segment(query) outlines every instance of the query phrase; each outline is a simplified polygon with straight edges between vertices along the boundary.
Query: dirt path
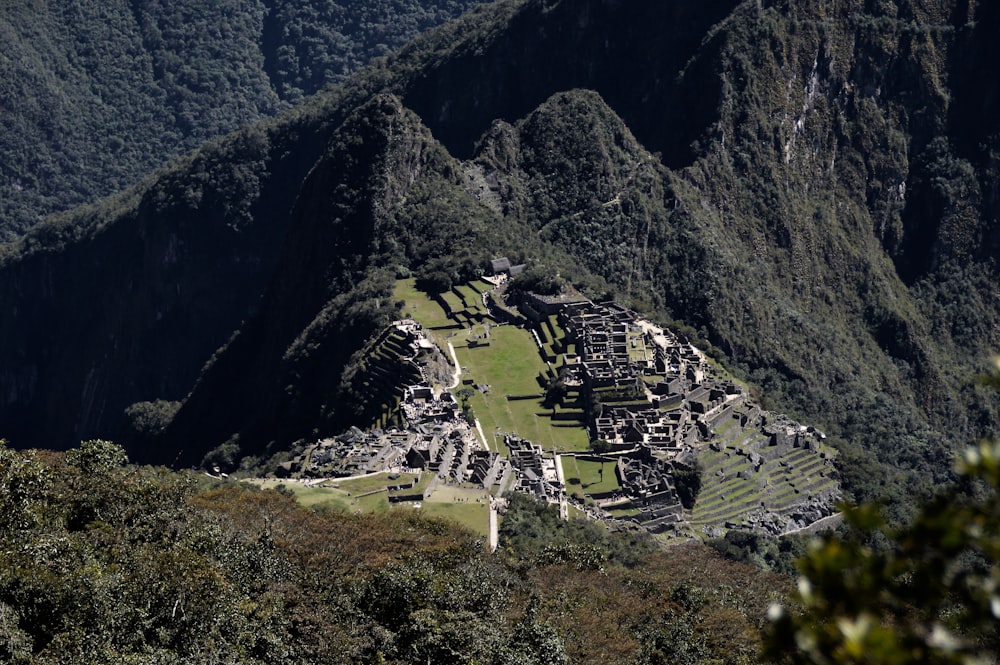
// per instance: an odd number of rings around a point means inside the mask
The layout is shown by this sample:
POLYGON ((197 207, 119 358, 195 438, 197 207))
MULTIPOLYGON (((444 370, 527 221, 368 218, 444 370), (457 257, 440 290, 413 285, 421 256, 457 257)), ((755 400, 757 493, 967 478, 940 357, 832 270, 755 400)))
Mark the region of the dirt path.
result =
POLYGON ((480 422, 478 418, 475 418, 475 427, 477 431, 481 441, 486 450, 491 450, 486 438, 480 422))
POLYGON ((568 502, 565 491, 566 486, 564 472, 562 465, 562 456, 558 454, 554 453, 554 461, 555 469, 558 481, 563 490, 562 494, 560 496, 559 508, 560 512, 560 518, 565 521, 569 520, 568 511, 568 502))
POLYGON ((448 387, 449 391, 459 385, 461 372, 461 367, 454 347, 451 341, 448 341, 448 348, 455 367, 453 374, 452 382, 448 387))
POLYGON ((490 553, 494 553, 498 546, 498 516, 496 507, 493 498, 490 496, 489 519, 489 527, 488 546, 490 553))

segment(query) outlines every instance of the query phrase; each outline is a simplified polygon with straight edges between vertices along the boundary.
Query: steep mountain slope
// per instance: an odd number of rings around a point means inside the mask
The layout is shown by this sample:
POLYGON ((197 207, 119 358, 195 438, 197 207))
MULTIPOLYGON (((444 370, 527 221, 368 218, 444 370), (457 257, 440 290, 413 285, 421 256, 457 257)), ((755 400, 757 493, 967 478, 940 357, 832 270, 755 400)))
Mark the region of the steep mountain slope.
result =
MULTIPOLYGON (((996 425, 995 407, 969 385, 1000 340, 997 283, 997 81, 969 64, 990 62, 1000 11, 974 2, 647 2, 526 0, 499 3, 426 36, 302 112, 265 127, 263 147, 241 151, 261 129, 238 134, 114 204, 43 226, 12 248, 0 264, 0 287, 13 312, 0 314, 0 331, 14 343, 0 351, 0 423, 17 444, 68 445, 75 438, 118 430, 122 409, 139 400, 180 400, 194 386, 182 405, 146 404, 131 411, 134 457, 189 462, 221 444, 232 454, 259 452, 347 424, 353 411, 342 385, 364 337, 393 312, 388 287, 394 274, 468 273, 494 253, 525 259, 597 289, 611 289, 657 317, 680 320, 707 337, 728 363, 763 388, 769 406, 785 408, 839 436, 846 484, 860 495, 887 490, 898 497, 948 478, 950 448, 996 425), (151 206, 162 198, 190 208, 217 237, 190 236, 184 270, 225 305, 169 329, 137 286, 133 309, 123 306, 118 285, 141 284, 151 263, 113 261, 128 246, 112 240, 119 233, 155 256, 166 256, 171 231, 187 228, 177 208, 151 206), (138 319, 144 321, 150 367, 123 353, 138 319), (115 315, 72 313, 97 293, 107 293, 115 315), (72 279, 88 264, 108 274, 98 286, 72 279), (237 328, 240 332, 217 353, 194 384, 198 365, 237 328), (199 280, 215 269, 233 278, 217 288, 199 280), (88 336, 65 335, 69 324, 90 326, 88 336), (249 273, 229 272, 237 256, 249 273), (230 252, 230 244, 246 242, 246 253, 230 252)), ((188 301, 169 295, 178 312, 190 312, 188 301)))
MULTIPOLYGON (((691 165, 671 170, 662 181, 613 198, 612 179, 586 178, 608 159, 588 152, 596 123, 573 102, 537 111, 543 120, 526 122, 508 144, 522 150, 485 163, 505 185, 506 201, 541 226, 541 233, 635 298, 701 329, 777 403, 792 408, 873 450, 891 466, 915 466, 936 483, 947 474, 950 442, 994 427, 994 411, 969 384, 997 343, 996 233, 996 120, 994 115, 996 82, 982 80, 982 97, 952 95, 950 90, 971 86, 968 53, 978 49, 985 62, 992 51, 982 36, 998 24, 995 9, 951 3, 870 7, 854 3, 779 3, 771 7, 746 2, 713 29, 673 82, 674 91, 693 90, 719 102, 692 146, 691 165), (573 193, 594 194, 591 210, 581 216, 570 206, 562 218, 543 192, 573 193)), ((637 121, 628 124, 647 145, 663 145, 637 121)), ((656 107, 666 120, 685 97, 656 107)), ((852 462, 856 489, 871 471, 852 462)), ((684 154, 666 149, 661 160, 670 167, 684 154)), ((620 135, 620 129, 598 121, 604 131, 620 135)))
POLYGON ((193 149, 207 140, 268 116, 329 84, 339 82, 377 56, 386 55, 423 30, 455 17, 477 3, 473 0, 437 0, 433 2, 258 0, 251 2, 152 2, 148 0, 81 1, 53 0, 40 4, 17 0, 0 5, 0 82, 0 218, 0 240, 8 239, 37 223, 38 217, 98 199, 139 179, 171 157, 193 149))
POLYGON ((206 358, 231 335, 234 327, 254 307, 275 263, 269 248, 280 242, 296 185, 316 157, 317 147, 308 140, 294 147, 260 128, 231 143, 207 149, 175 171, 101 207, 41 228, 9 248, 17 260, 4 260, 4 297, 11 305, 2 324, 4 340, 5 428, 11 437, 38 445, 66 446, 68 432, 105 431, 120 419, 123 407, 139 399, 179 399, 189 389, 206 358))
POLYGON ((351 114, 332 136, 327 152, 319 159, 303 185, 273 279, 263 297, 259 311, 215 357, 163 436, 172 454, 172 441, 189 442, 183 460, 196 464, 207 448, 224 441, 243 441, 244 452, 251 452, 272 441, 281 444, 348 425, 353 409, 337 400, 342 372, 356 346, 393 316, 392 286, 396 268, 429 259, 421 254, 447 246, 450 253, 472 250, 469 240, 482 235, 491 213, 464 193, 459 166, 431 137, 416 117, 390 95, 378 95, 351 114), (246 367, 255 367, 252 377, 246 375, 246 367))

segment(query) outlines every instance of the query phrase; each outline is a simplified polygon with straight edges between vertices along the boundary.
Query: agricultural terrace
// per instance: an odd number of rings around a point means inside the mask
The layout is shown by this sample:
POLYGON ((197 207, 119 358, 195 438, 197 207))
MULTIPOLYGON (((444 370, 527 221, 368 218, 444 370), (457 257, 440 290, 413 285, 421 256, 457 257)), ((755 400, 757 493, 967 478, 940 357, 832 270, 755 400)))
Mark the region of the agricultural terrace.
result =
POLYGON ((428 330, 447 328, 457 328, 458 324, 453 320, 449 318, 443 308, 425 293, 416 289, 414 278, 402 280, 397 280, 394 289, 394 299, 405 303, 402 314, 402 318, 412 318, 418 321, 428 330))
MULTIPOLYGON (((256 479, 250 482, 266 489, 276 489, 280 487, 292 492, 299 503, 308 507, 326 506, 345 512, 381 513, 391 509, 419 509, 425 514, 456 522, 476 533, 487 536, 489 526, 489 501, 484 490, 441 485, 437 487, 427 499, 419 504, 407 503, 393 505, 389 503, 390 487, 410 483, 418 474, 394 474, 382 473, 366 477, 337 480, 327 480, 315 485, 308 485, 299 481, 275 479, 256 479)), ((416 490, 426 485, 434 475, 425 473, 420 477, 416 490)))

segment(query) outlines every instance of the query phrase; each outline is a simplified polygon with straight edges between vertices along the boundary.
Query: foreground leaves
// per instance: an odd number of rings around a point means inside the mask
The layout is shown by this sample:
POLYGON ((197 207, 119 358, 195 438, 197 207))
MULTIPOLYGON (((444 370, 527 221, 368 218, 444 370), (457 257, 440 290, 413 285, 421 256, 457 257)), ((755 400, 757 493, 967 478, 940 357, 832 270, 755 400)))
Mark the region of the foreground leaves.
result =
POLYGON ((967 451, 958 468, 964 484, 925 505, 911 525, 896 529, 888 527, 876 507, 848 508, 845 517, 854 530, 850 536, 829 538, 816 544, 799 563, 802 575, 796 597, 803 611, 791 613, 779 606, 772 607, 773 626, 769 641, 770 654, 778 660, 799 663, 958 663, 989 662, 1000 650, 1000 566, 1000 443, 989 441, 967 451))

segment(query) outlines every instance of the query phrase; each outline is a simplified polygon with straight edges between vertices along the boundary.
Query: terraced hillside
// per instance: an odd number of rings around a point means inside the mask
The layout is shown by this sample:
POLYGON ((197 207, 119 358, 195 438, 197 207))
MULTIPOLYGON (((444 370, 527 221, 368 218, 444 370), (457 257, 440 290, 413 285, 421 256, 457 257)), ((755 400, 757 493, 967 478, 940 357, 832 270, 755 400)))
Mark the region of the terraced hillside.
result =
MULTIPOLYGON (((403 313, 419 320, 441 349, 453 348, 461 369, 461 395, 479 420, 491 446, 497 450, 504 433, 517 433, 536 442, 547 450, 580 451, 589 449, 589 440, 584 413, 579 402, 579 391, 569 391, 561 405, 549 406, 545 404, 545 388, 549 381, 555 379, 561 356, 551 351, 552 346, 544 329, 519 327, 506 322, 487 305, 494 285, 478 280, 462 285, 435 297, 416 291, 410 279, 398 282, 393 296, 404 301, 403 313), (545 355, 556 359, 547 363, 545 355)), ((553 334, 550 323, 549 335, 553 334)))
POLYGON ((839 476, 822 433, 752 404, 744 390, 682 338, 613 303, 596 305, 571 294, 548 298, 511 289, 500 279, 461 284, 433 297, 418 290, 412 280, 397 281, 394 293, 405 319, 384 330, 370 344, 352 379, 365 393, 374 434, 350 434, 306 451, 325 455, 323 465, 313 460, 297 466, 311 478, 421 467, 449 486, 474 488, 499 496, 508 491, 524 491, 561 506, 563 515, 584 514, 622 529, 642 528, 669 539, 714 537, 731 528, 778 534, 797 530, 830 515, 840 495, 839 476))

